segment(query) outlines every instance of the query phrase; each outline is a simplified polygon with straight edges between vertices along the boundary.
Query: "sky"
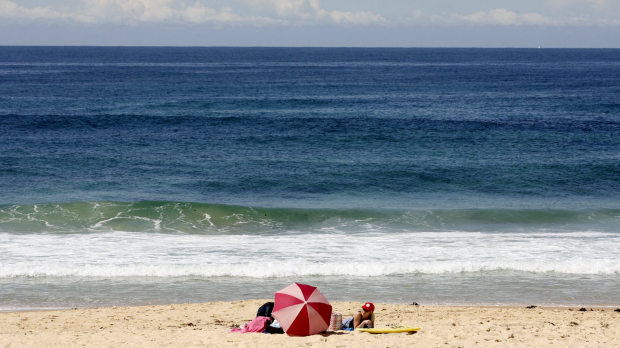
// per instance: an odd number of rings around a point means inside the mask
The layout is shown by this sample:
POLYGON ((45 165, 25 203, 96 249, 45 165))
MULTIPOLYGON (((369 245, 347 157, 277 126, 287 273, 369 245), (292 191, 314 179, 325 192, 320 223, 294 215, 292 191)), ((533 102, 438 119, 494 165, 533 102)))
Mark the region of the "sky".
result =
POLYGON ((418 0, 144 0, 0 0, 0 45, 79 45, 128 46, 224 46, 349 47, 471 47, 620 48, 620 0, 418 0))

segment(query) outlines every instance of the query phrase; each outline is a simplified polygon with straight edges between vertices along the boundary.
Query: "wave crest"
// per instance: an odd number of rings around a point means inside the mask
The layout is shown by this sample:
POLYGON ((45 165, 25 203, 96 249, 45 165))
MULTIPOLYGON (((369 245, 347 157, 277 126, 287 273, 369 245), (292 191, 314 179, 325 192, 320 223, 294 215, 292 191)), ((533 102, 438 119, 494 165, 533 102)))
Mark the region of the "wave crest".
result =
POLYGON ((593 210, 583 211, 559 210, 464 209, 458 210, 362 210, 356 209, 340 210, 284 208, 267 208, 184 202, 161 202, 143 201, 139 202, 76 202, 72 203, 0 206, 0 232, 23 233, 55 232, 70 233, 113 231, 190 233, 209 234, 235 234, 306 231, 322 232, 415 231, 484 231, 493 229, 524 230, 583 230, 585 225, 590 230, 601 230, 616 231, 620 224, 620 209, 593 210))

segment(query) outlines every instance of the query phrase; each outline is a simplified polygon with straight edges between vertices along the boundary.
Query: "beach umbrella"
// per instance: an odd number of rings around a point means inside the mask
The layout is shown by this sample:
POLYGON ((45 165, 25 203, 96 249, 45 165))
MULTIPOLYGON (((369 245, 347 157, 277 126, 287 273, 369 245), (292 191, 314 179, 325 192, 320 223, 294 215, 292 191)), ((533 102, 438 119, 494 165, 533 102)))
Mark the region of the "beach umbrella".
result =
POLYGON ((275 293, 275 303, 272 316, 278 320, 284 330, 288 335, 299 336, 306 336, 316 334, 325 331, 329 326, 332 308, 329 302, 321 292, 315 287, 308 285, 294 283, 289 286, 275 293))

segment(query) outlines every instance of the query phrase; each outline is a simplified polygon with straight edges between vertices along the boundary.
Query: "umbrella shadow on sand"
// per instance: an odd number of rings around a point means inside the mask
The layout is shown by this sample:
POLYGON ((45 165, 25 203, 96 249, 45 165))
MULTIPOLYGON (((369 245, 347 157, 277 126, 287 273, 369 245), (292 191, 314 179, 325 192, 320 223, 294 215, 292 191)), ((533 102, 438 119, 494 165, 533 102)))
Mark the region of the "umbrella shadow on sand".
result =
POLYGON ((328 337, 334 335, 345 335, 350 334, 347 332, 322 332, 324 333, 319 333, 316 335, 320 335, 324 337, 328 337))

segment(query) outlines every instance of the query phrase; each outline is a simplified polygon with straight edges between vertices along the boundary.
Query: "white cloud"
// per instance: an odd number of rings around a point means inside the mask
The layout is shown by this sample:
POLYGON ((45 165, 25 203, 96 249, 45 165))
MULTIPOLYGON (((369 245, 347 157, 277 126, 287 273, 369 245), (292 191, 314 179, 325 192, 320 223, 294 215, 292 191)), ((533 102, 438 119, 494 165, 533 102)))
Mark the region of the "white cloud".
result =
POLYGON ((317 18, 329 18, 333 21, 337 23, 342 23, 365 24, 369 24, 375 22, 384 22, 387 20, 379 15, 375 14, 371 12, 351 12, 333 11, 329 12, 321 9, 317 13, 317 18))
POLYGON ((328 11, 321 7, 319 0, 241 0, 247 3, 260 5, 266 4, 275 10, 275 18, 254 15, 244 16, 237 14, 230 8, 216 9, 206 6, 203 0, 191 0, 187 2, 180 0, 82 0, 81 6, 71 9, 57 9, 52 6, 28 8, 9 0, 0 0, 0 18, 11 20, 37 20, 42 19, 72 21, 87 23, 123 23, 160 22, 187 23, 207 23, 249 24, 258 25, 269 23, 289 24, 293 21, 298 24, 312 24, 326 22, 349 24, 366 24, 386 21, 385 17, 366 11, 351 12, 347 11, 328 11))
POLYGON ((301 10, 306 0, 253 0, 249 2, 260 4, 265 3, 274 7, 278 15, 279 16, 283 17, 298 14, 301 10))
POLYGON ((321 5, 319 0, 246 0, 246 2, 257 5, 268 5, 274 8, 279 17, 294 20, 298 20, 297 24, 308 24, 323 21, 328 21, 336 23, 355 24, 361 24, 380 23, 388 21, 383 16, 367 11, 341 11, 337 10, 329 11, 324 9, 321 5))
POLYGON ((243 17, 232 12, 231 8, 225 8, 218 10, 206 6, 199 1, 189 4, 179 0, 83 0, 81 5, 77 8, 62 11, 49 7, 26 8, 8 0, 0 0, 0 18, 11 20, 34 20, 43 19, 73 21, 87 23, 129 23, 152 22, 199 23, 213 22, 218 23, 231 23, 260 24, 276 22, 285 22, 280 20, 257 16, 249 16, 243 17))
POLYGON ((532 25, 545 26, 585 26, 600 25, 607 26, 620 24, 620 20, 616 19, 608 19, 584 17, 565 17, 551 18, 534 12, 524 13, 519 13, 503 8, 499 8, 486 11, 480 11, 470 14, 461 14, 455 13, 443 15, 430 15, 418 10, 412 12, 407 21, 411 23, 423 24, 427 23, 447 25, 461 25, 466 24, 489 25, 516 26, 532 25))
MULTIPOLYGON (((365 25, 375 23, 389 23, 387 19, 380 14, 367 11, 348 11, 324 7, 320 0, 236 0, 232 2, 239 5, 238 12, 228 7, 222 8, 209 7, 209 0, 75 0, 73 8, 61 7, 61 1, 48 1, 52 5, 33 7, 19 6, 19 0, 0 0, 0 25, 17 21, 68 21, 86 23, 119 23, 128 24, 169 22, 174 23, 207 23, 241 25, 263 25, 270 24, 293 25, 311 25, 331 23, 343 25, 365 25)), ((409 12, 408 18, 395 18, 390 24, 413 23, 439 25, 461 25, 465 24, 519 26, 528 25, 551 26, 585 26, 589 25, 620 26, 619 14, 610 10, 609 4, 617 4, 618 0, 544 0, 549 4, 556 6, 583 5, 566 13, 578 14, 571 17, 562 17, 557 13, 550 17, 537 12, 520 13, 504 8, 466 13, 429 14, 418 10, 409 12), (580 10, 587 7, 599 8, 589 12, 580 10)), ((334 2, 329 3, 332 7, 334 2)))
POLYGON ((519 14, 503 8, 499 8, 488 11, 489 12, 480 11, 470 15, 453 14, 451 17, 458 21, 484 24, 507 25, 554 25, 554 20, 543 16, 537 13, 529 13, 519 14))
POLYGON ((56 20, 61 19, 66 19, 71 16, 58 11, 56 11, 49 7, 40 7, 28 8, 20 6, 13 2, 6 0, 0 0, 0 18, 13 19, 52 19, 56 20))
POLYGON ((236 21, 241 19, 237 16, 217 11, 201 4, 200 2, 190 5, 185 4, 184 2, 171 0, 86 0, 80 12, 80 17, 83 21, 96 23, 99 22, 160 22, 164 21, 177 22, 203 23, 207 21, 236 21))
POLYGON ((195 23, 216 22, 240 22, 247 21, 248 18, 244 18, 231 12, 230 9, 216 10, 208 7, 197 1, 192 4, 186 4, 185 2, 177 0, 84 0, 84 4, 80 10, 78 16, 81 21, 94 23, 107 22, 177 22, 195 23))

